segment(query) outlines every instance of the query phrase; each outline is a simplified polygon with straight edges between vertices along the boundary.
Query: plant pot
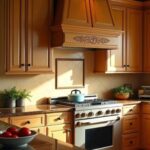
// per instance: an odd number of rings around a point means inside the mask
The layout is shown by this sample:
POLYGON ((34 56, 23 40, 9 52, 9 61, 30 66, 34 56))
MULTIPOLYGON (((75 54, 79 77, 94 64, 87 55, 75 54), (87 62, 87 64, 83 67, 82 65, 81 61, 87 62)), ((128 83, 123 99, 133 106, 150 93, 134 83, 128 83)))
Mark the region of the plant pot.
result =
POLYGON ((121 100, 125 100, 129 98, 130 94, 131 93, 116 93, 115 96, 116 99, 121 100))
POLYGON ((19 99, 17 100, 16 101, 16 107, 24 107, 25 106, 25 102, 24 99, 19 99))
POLYGON ((16 100, 12 99, 6 99, 4 102, 4 107, 7 108, 12 108, 16 107, 16 100))

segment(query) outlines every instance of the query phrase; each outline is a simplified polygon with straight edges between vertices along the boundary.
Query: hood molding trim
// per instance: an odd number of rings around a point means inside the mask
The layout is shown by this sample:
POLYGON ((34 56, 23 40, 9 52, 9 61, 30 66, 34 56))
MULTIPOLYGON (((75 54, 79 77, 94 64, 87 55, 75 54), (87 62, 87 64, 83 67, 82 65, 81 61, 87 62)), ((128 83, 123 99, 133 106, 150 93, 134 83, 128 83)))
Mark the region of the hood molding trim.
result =
POLYGON ((96 48, 101 49, 99 48, 106 49, 117 49, 118 47, 118 43, 122 42, 121 37, 123 32, 121 31, 116 30, 95 28, 87 27, 83 27, 67 25, 62 24, 64 25, 51 27, 51 42, 52 40, 51 46, 54 47, 61 47, 59 46, 68 47, 91 48, 96 48))

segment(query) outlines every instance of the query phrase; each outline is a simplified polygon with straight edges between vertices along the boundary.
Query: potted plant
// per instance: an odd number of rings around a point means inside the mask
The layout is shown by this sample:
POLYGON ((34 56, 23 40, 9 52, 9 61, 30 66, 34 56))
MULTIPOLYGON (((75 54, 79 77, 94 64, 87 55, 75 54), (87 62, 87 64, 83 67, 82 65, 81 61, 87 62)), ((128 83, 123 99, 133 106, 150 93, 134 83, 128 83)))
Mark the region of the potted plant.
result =
POLYGON ((25 89, 21 90, 18 90, 16 102, 16 107, 21 107, 25 106, 25 104, 24 100, 27 99, 29 100, 31 96, 30 93, 31 92, 29 92, 25 89))
POLYGON ((131 94, 132 95, 133 94, 133 90, 129 87, 125 86, 121 86, 114 88, 112 91, 114 95, 115 98, 120 100, 124 100, 129 98, 131 94))
POLYGON ((4 107, 9 108, 17 107, 16 106, 16 102, 18 91, 17 93, 16 87, 12 87, 11 89, 5 89, 3 92, 2 90, 0 94, 1 96, 1 97, 4 101, 4 107))

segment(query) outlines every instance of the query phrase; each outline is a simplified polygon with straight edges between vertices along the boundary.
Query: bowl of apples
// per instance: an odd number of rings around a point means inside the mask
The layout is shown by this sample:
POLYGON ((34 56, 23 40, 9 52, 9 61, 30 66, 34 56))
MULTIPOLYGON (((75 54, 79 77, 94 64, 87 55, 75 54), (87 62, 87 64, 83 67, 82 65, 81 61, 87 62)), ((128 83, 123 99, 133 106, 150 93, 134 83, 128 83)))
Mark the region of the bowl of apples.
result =
POLYGON ((30 141, 31 142, 34 139, 37 134, 36 132, 29 129, 30 128, 25 127, 18 129, 14 127, 8 127, 10 128, 6 128, 8 129, 6 130, 1 134, 0 135, 0 144, 4 146, 5 147, 26 147, 30 141))

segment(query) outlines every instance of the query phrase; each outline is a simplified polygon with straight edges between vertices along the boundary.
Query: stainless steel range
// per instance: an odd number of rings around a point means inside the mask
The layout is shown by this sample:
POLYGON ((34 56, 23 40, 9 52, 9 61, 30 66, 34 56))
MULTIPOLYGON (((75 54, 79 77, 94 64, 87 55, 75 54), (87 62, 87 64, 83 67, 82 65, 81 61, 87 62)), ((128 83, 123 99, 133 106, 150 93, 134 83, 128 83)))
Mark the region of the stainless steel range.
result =
POLYGON ((68 105, 74 106, 75 110, 74 115, 74 124, 75 130, 74 128, 75 133, 74 142, 75 145, 88 150, 120 150, 121 148, 121 124, 122 108, 122 104, 112 100, 101 100, 94 96, 88 96, 85 98, 85 102, 81 103, 76 103, 67 101, 67 99, 60 100, 59 103, 63 104, 68 105))

